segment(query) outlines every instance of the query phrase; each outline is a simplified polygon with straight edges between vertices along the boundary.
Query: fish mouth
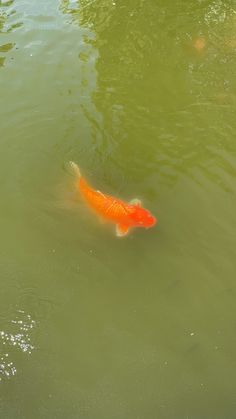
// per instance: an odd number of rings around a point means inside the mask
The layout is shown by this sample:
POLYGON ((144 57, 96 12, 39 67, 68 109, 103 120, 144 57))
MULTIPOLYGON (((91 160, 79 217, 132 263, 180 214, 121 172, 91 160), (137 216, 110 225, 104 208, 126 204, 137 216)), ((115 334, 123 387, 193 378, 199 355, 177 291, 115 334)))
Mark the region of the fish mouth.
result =
POLYGON ((148 229, 153 227, 157 224, 157 220, 155 220, 157 219, 153 220, 151 224, 149 224, 146 228, 148 229))

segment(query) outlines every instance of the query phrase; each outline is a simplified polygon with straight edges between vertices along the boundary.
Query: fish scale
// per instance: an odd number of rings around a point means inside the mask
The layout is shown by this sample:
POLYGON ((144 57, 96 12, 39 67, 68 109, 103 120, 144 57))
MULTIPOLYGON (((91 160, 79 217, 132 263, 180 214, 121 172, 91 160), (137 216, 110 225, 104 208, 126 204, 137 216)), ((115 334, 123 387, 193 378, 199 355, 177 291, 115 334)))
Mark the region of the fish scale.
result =
POLYGON ((99 191, 92 190, 85 180, 81 176, 79 183, 80 190, 87 201, 93 208, 99 211, 101 210, 105 212, 106 216, 113 219, 118 217, 127 216, 128 212, 123 204, 109 195, 106 195, 99 191))

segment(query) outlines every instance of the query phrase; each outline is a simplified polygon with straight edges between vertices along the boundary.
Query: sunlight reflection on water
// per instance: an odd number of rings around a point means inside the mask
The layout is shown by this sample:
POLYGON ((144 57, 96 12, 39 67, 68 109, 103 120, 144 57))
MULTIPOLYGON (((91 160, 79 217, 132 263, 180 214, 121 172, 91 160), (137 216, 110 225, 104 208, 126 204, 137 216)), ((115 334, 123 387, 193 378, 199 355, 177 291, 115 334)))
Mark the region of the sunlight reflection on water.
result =
POLYGON ((9 327, 8 331, 0 330, 0 335, 2 347, 0 355, 0 382, 4 378, 9 378, 17 374, 17 368, 13 359, 14 358, 13 347, 17 350, 30 355, 35 348, 31 341, 31 332, 34 328, 36 324, 32 318, 30 314, 26 314, 23 310, 18 310, 17 314, 14 319, 10 321, 9 327))

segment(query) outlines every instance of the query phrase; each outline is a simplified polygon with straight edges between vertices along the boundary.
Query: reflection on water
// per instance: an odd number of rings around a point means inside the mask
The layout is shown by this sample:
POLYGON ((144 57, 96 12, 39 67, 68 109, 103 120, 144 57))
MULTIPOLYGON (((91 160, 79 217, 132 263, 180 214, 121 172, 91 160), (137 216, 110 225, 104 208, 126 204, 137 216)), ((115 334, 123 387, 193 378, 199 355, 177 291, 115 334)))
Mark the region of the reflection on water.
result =
POLYGON ((14 360, 15 356, 15 351, 19 351, 28 355, 30 355, 35 348, 32 342, 31 334, 36 324, 32 318, 30 314, 26 314, 23 310, 18 310, 18 311, 14 319, 9 322, 9 325, 7 331, 1 330, 0 333, 0 382, 4 377, 9 378, 17 373, 17 365, 14 360))
POLYGON ((204 16, 205 22, 212 27, 212 25, 216 24, 225 23, 225 22, 230 20, 232 16, 236 16, 236 11, 231 2, 224 2, 220 0, 215 0, 217 1, 210 2, 210 3, 207 7, 204 16))
POLYGON ((4 2, 0 1, 0 34, 6 34, 11 32, 15 29, 21 27, 23 23, 21 21, 15 20, 14 16, 16 12, 13 6, 14 6, 15 0, 11 0, 4 2))
POLYGON ((235 189, 231 181, 222 180, 222 170, 230 177, 236 177, 230 161, 231 145, 231 126, 227 122, 231 117, 231 109, 224 105, 235 103, 234 75, 231 69, 236 58, 230 54, 226 46, 235 28, 235 9, 232 5, 217 1, 204 5, 199 3, 193 8, 192 4, 186 5, 186 13, 177 20, 178 8, 177 4, 168 9, 164 3, 160 1, 158 7, 154 7, 152 2, 126 3, 89 0, 74 1, 64 0, 60 4, 60 10, 70 16, 71 22, 90 29, 94 34, 94 40, 85 40, 90 47, 98 50, 96 65, 97 76, 92 98, 98 114, 103 117, 94 121, 94 112, 85 111, 85 115, 93 129, 94 142, 103 143, 103 152, 99 156, 100 163, 110 169, 111 176, 116 178, 126 171, 129 164, 129 175, 137 181, 158 174, 157 182, 174 186, 183 174, 202 187, 206 178, 217 184, 227 192, 231 192, 235 189), (191 48, 198 51, 197 56, 185 48, 190 38, 191 48), (221 154, 223 137, 225 153, 221 154), (143 159, 148 162, 143 170, 143 159), (225 118, 221 120, 223 111, 225 118))
POLYGON ((0 67, 3 67, 5 65, 6 57, 6 53, 10 51, 14 48, 15 44, 14 42, 6 42, 8 39, 11 40, 11 32, 18 28, 22 26, 22 22, 21 22, 14 16, 16 12, 14 8, 14 0, 10 0, 5 2, 0 1, 0 53, 4 53, 0 58, 0 67))

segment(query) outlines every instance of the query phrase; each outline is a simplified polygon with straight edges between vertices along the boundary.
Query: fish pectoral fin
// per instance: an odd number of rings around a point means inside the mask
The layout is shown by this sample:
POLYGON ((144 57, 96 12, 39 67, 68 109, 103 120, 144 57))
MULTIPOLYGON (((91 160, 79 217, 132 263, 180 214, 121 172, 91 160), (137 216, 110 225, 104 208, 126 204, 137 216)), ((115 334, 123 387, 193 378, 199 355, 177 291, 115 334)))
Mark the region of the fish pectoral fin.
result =
POLYGON ((140 200, 136 198, 132 199, 129 203, 131 205, 137 206, 141 207, 142 203, 141 200, 140 200))
POLYGON ((122 237, 126 235, 127 235, 128 231, 129 231, 129 227, 126 225, 121 224, 117 224, 116 227, 116 234, 118 237, 122 237))

